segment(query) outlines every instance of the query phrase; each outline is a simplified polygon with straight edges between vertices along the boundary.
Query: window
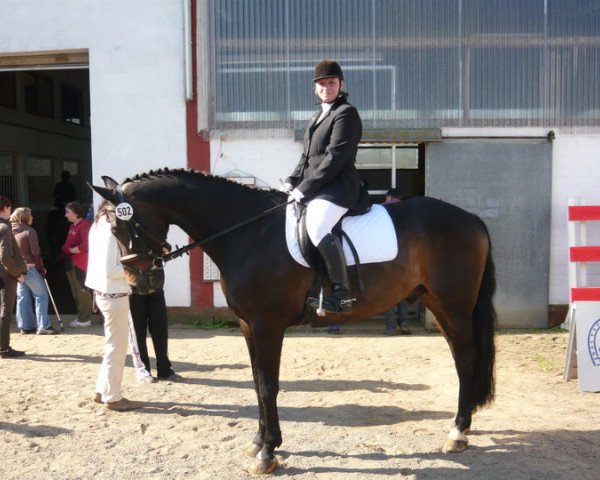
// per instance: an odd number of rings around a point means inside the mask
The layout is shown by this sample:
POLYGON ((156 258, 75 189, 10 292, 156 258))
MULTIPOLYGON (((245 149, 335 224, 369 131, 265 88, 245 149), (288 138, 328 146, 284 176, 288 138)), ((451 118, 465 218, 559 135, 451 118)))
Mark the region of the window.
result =
POLYGON ((205 25, 210 47, 208 77, 214 96, 208 103, 210 128, 262 128, 295 129, 310 119, 316 102, 311 83, 313 65, 323 58, 332 58, 341 62, 351 103, 360 111, 364 129, 395 129, 492 126, 591 127, 594 134, 600 127, 600 10, 597 1, 532 0, 329 0, 207 0, 210 14, 205 25))
POLYGON ((10 108, 16 108, 16 74, 13 72, 0 72, 0 106, 10 108))
POLYGON ((83 108, 83 93, 80 89, 64 83, 61 83, 61 118, 63 121, 82 126, 83 122, 84 109, 83 108))
POLYGON ((40 203, 52 203, 52 195, 53 191, 52 178, 52 159, 48 157, 28 155, 26 164, 27 182, 29 203, 33 204, 40 203))
POLYGON ((422 150, 418 145, 378 144, 365 144, 359 145, 356 163, 360 177, 368 183, 368 188, 375 202, 382 202, 385 194, 390 187, 399 188, 404 197, 423 195, 423 186, 424 182, 421 155, 422 150))
POLYGON ((51 118, 54 116, 54 105, 53 82, 52 80, 36 73, 25 72, 23 75, 25 102, 25 111, 30 114, 51 118))
POLYGON ((10 199, 12 203, 17 201, 16 195, 17 191, 16 184, 15 166, 16 162, 16 155, 14 154, 4 152, 0 152, 0 194, 10 199))

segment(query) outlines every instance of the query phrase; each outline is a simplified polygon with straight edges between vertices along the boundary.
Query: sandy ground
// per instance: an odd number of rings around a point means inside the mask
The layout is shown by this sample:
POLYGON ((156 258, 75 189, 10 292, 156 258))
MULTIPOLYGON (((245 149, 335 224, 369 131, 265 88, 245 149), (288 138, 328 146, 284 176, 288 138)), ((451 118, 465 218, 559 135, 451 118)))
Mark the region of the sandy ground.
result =
MULTIPOLYGON (((559 333, 529 334, 504 334, 497 337, 497 398, 494 404, 475 415, 469 448, 465 453, 445 455, 439 452, 456 409, 457 381, 448 347, 441 336, 423 332, 410 336, 382 337, 380 327, 367 331, 348 331, 337 337, 310 331, 291 333, 284 342, 279 409, 284 441, 277 453, 282 465, 273 476, 294 479, 382 479, 386 478, 445 479, 600 479, 600 394, 579 393, 576 381, 562 383, 562 371, 567 335, 559 333)), ((250 460, 241 453, 257 429, 257 411, 245 343, 238 330, 201 331, 193 328, 171 328, 170 352, 176 370, 186 378, 185 383, 162 382, 152 385, 136 383, 129 358, 123 386, 127 397, 145 402, 142 410, 117 414, 91 402, 102 346, 102 327, 96 326, 83 332, 71 330, 55 337, 12 335, 12 347, 28 351, 23 359, 0 360, 1 393, 0 398, 0 479, 247 479, 250 460)))

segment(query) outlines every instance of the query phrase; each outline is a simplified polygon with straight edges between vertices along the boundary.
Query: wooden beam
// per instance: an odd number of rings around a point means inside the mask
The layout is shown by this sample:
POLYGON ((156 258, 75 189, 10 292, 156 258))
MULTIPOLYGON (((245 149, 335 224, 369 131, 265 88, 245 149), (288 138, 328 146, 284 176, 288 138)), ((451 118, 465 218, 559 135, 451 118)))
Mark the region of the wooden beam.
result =
POLYGON ((89 53, 88 49, 69 49, 71 50, 49 51, 26 52, 0 53, 0 68, 8 68, 12 67, 17 68, 42 66, 61 65, 68 65, 72 64, 83 65, 89 64, 89 53))

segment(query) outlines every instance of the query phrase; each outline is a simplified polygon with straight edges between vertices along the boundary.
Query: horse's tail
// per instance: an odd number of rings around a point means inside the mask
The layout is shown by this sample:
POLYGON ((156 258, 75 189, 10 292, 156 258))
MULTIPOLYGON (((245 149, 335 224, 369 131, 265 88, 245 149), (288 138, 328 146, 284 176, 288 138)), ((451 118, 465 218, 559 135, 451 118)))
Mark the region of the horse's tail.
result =
POLYGON ((496 288, 495 268, 492 256, 492 248, 490 236, 485 224, 481 221, 487 237, 489 248, 482 280, 473 314, 473 337, 476 354, 474 365, 475 370, 474 374, 473 399, 475 407, 482 406, 492 401, 495 393, 494 377, 495 349, 494 333, 496 322, 496 312, 492 301, 496 288))

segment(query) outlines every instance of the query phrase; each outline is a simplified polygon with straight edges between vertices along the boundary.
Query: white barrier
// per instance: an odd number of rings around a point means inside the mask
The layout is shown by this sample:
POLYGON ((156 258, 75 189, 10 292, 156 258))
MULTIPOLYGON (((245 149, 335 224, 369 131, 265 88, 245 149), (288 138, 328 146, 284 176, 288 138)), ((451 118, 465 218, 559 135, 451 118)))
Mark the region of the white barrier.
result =
POLYGON ((585 221, 600 221, 600 206, 587 206, 575 205, 570 201, 568 218, 569 222, 569 259, 571 263, 569 270, 570 298, 569 310, 565 324, 569 326, 569 339, 563 378, 567 381, 573 378, 579 378, 579 390, 596 392, 600 391, 600 287, 587 287, 586 270, 585 266, 586 262, 600 262, 600 246, 586 246, 585 221), (579 230, 574 226, 579 223, 579 230))

